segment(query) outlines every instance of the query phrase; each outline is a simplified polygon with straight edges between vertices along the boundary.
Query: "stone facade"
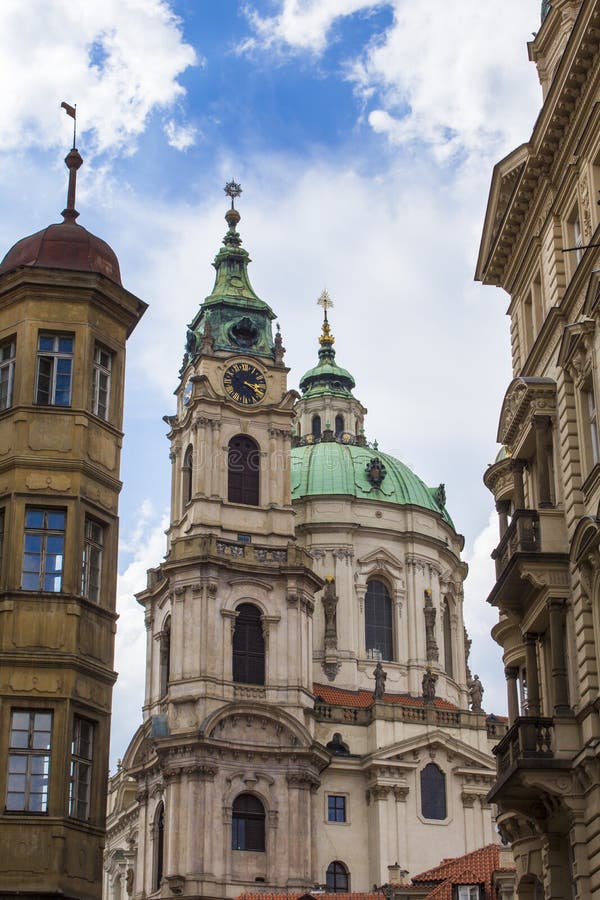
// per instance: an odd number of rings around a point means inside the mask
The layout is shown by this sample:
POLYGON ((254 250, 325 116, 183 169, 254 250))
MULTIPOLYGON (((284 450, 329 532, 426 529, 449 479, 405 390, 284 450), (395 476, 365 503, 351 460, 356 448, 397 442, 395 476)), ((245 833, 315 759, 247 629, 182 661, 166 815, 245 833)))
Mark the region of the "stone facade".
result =
MULTIPOLYGON (((74 222, 76 211, 68 204, 64 222, 18 243, 0 264, 0 487, 1 564, 0 625, 0 896, 76 898, 98 900, 100 894, 106 803, 115 624, 119 478, 126 340, 146 306, 122 287, 116 258, 107 246, 74 222)), ((74 172, 82 160, 74 149, 69 155, 74 199, 74 172)))
POLYGON ((594 0, 556 0, 549 5, 540 30, 529 45, 530 57, 537 65, 545 101, 529 141, 499 163, 494 170, 477 271, 478 280, 503 287, 510 296, 511 341, 514 379, 507 390, 500 416, 498 440, 504 447, 484 478, 495 498, 500 520, 500 541, 494 553, 497 581, 488 599, 500 612, 492 635, 503 646, 511 729, 497 747, 498 778, 489 798, 498 804, 500 830, 512 843, 517 869, 519 898, 538 896, 591 898, 600 896, 598 757, 598 606, 600 463, 596 409, 599 387, 600 336, 598 330, 600 211, 597 201, 600 184, 600 4, 594 0))
POLYGON ((281 335, 271 336, 272 310, 254 295, 247 278, 247 257, 235 230, 240 216, 233 208, 227 215, 229 230, 216 260, 216 285, 190 326, 175 415, 169 419, 173 469, 171 515, 166 560, 148 573, 148 585, 139 595, 147 627, 146 695, 142 721, 110 786, 108 839, 105 855, 105 897, 234 897, 248 889, 305 891, 326 883, 361 892, 388 881, 390 868, 415 873, 493 840, 492 810, 486 798, 494 777, 490 746, 506 730, 501 721, 469 707, 469 676, 462 610, 465 565, 460 558, 462 543, 445 509, 442 488, 428 489, 410 470, 367 443, 362 430, 366 409, 352 396, 353 378, 335 364, 330 327, 324 322, 318 366, 302 379, 304 397, 288 388, 281 335), (382 594, 386 620, 381 627, 372 614, 374 584, 382 594))

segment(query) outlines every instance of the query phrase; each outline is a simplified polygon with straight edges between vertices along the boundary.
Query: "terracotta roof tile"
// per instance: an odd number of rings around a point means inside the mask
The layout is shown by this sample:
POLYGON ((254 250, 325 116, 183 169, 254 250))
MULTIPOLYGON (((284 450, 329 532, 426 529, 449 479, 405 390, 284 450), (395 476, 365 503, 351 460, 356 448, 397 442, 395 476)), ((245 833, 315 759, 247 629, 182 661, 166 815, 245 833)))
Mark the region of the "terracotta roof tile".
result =
MULTIPOLYGON (((313 686, 313 692, 316 700, 334 706, 342 706, 354 708, 369 708, 374 703, 373 694, 367 690, 351 691, 316 683, 313 686)), ((421 697, 416 697, 406 694, 390 694, 386 693, 384 697, 383 702, 400 704, 419 708, 423 708, 425 704, 421 697)), ((435 698, 434 704, 436 708, 458 711, 459 707, 442 698, 435 698)))
POLYGON ((280 893, 262 891, 241 893, 236 900, 299 900, 300 897, 311 896, 318 900, 383 900, 383 894, 378 892, 371 892, 329 893, 317 891, 313 892, 309 891, 291 893, 291 892, 280 893))
POLYGON ((440 864, 412 878, 414 884, 439 883, 427 896, 427 900, 452 900, 452 885, 484 883, 487 897, 494 897, 492 879, 494 873, 500 870, 500 862, 499 845, 491 844, 457 858, 443 860, 440 864))

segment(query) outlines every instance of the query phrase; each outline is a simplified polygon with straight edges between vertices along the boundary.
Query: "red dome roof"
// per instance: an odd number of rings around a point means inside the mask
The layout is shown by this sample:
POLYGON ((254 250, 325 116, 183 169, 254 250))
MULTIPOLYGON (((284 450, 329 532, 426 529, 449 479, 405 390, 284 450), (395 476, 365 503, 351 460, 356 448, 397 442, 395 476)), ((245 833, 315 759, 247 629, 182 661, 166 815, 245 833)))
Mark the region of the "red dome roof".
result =
POLYGON ((34 266, 75 270, 101 273, 120 285, 122 285, 118 260, 115 253, 108 244, 68 218, 64 223, 53 224, 44 229, 17 242, 8 252, 0 265, 0 274, 21 266, 34 266))

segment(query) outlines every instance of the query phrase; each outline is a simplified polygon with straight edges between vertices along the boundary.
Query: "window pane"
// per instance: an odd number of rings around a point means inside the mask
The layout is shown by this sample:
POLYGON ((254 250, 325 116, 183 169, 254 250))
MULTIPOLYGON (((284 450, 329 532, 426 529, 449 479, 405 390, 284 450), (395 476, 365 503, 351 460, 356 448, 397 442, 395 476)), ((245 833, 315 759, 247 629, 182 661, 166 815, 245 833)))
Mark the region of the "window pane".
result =
POLYGON ((73 353, 73 337, 63 337, 58 338, 58 351, 62 353, 73 353))

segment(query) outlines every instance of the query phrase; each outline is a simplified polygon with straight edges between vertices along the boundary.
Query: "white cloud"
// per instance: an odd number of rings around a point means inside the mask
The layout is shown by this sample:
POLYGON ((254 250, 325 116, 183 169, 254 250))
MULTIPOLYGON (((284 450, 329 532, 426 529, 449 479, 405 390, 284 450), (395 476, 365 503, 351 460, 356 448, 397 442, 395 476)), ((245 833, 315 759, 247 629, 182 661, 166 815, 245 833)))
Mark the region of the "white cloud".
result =
POLYGON ((178 124, 173 120, 169 120, 164 127, 164 131, 167 137, 169 145, 175 149, 185 151, 195 144, 197 135, 197 129, 193 126, 189 124, 178 124))
POLYGON ((528 63, 524 44, 539 21, 539 0, 507 0, 495 16, 481 0, 465 0, 451 4, 424 4, 406 0, 371 3, 359 0, 334 0, 328 3, 281 0, 281 12, 267 18, 249 10, 249 19, 255 33, 242 49, 262 47, 324 54, 336 21, 355 13, 385 6, 393 9, 393 21, 386 31, 376 35, 353 59, 346 60, 346 77, 354 83, 372 128, 398 145, 416 144, 431 147, 440 161, 466 153, 496 155, 499 148, 520 143, 529 133, 532 111, 539 103, 539 89, 532 66, 528 63), (505 98, 519 96, 519 102, 510 104, 510 115, 498 115, 505 98))
POLYGON ((31 147, 65 146, 72 120, 61 121, 60 102, 77 103, 78 130, 88 132, 88 147, 91 142, 95 151, 133 149, 136 137, 146 128, 150 114, 157 109, 167 109, 186 93, 177 78, 197 61, 194 49, 183 41, 180 24, 166 0, 110 0, 79 4, 66 0, 4 0, 0 6, 0 80, 14 89, 5 91, 0 109, 0 150, 7 151, 31 147))
POLYGON ((255 33, 255 37, 246 39, 238 49, 242 53, 262 47, 273 49, 282 49, 289 47, 319 54, 325 49, 332 25, 340 18, 388 4, 386 0, 330 0, 326 4, 321 0, 284 0, 281 12, 274 16, 261 16, 247 4, 245 8, 246 14, 255 33))
POLYGON ((138 511, 136 526, 132 534, 123 536, 120 545, 120 552, 130 554, 132 558, 118 578, 117 593, 117 610, 119 614, 115 652, 115 667, 119 675, 113 697, 113 712, 111 742, 111 767, 114 771, 117 758, 122 758, 128 743, 137 727, 142 722, 142 706, 144 698, 145 682, 146 634, 143 609, 135 599, 134 594, 145 588, 147 568, 158 566, 164 557, 166 546, 165 530, 168 526, 168 516, 166 512, 158 513, 150 500, 144 500, 138 511))

